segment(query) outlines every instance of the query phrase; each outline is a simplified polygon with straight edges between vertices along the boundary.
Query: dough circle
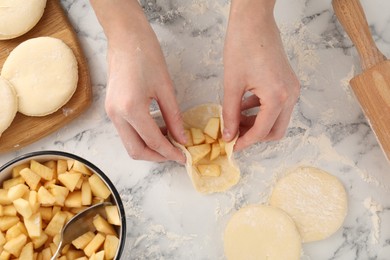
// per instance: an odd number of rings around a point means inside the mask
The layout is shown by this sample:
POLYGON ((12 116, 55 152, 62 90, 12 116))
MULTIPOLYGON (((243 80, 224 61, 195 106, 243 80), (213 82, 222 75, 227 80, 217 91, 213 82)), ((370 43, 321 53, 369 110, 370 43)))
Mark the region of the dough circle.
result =
POLYGON ((44 116, 52 113, 56 111, 69 101, 77 88, 78 76, 78 72, 77 61, 71 49, 62 41, 58 39, 49 37, 41 37, 28 40, 17 46, 10 54, 3 66, 1 75, 8 80, 14 86, 18 96, 19 106, 18 111, 28 116, 44 116))
POLYGON ((261 259, 284 260, 296 260, 300 259, 301 253, 301 239, 298 231, 292 219, 284 212, 278 208, 262 205, 251 205, 241 209, 233 215, 226 227, 224 235, 224 246, 225 254, 228 260, 257 260, 261 259))
POLYGON ((39 21, 43 15, 46 4, 46 0, 0 0, 0 40, 10 39, 15 38, 22 35, 26 33, 34 27, 39 21))
POLYGON ((299 167, 286 175, 277 182, 271 195, 269 202, 271 206, 277 207, 289 214, 296 224, 301 235, 303 242, 308 242, 320 240, 328 237, 337 231, 343 223, 347 213, 347 194, 341 182, 335 177, 326 172, 314 167, 299 167))
POLYGON ((8 81, 1 77, 0 78, 0 136, 11 124, 17 112, 18 105, 17 101, 17 97, 15 92, 12 86, 8 81))

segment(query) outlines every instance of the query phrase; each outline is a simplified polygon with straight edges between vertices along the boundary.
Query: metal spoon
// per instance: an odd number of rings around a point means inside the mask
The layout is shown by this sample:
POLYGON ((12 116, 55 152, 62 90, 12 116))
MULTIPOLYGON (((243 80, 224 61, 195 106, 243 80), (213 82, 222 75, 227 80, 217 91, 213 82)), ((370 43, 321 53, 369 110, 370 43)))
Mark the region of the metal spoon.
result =
POLYGON ((75 239, 85 233, 89 231, 94 231, 95 229, 93 222, 93 218, 98 214, 106 218, 106 213, 104 209, 107 205, 108 206, 113 204, 110 202, 103 202, 94 205, 90 207, 79 213, 69 220, 68 224, 65 224, 61 232, 61 239, 59 243, 58 247, 55 253, 50 260, 55 260, 65 245, 69 244, 75 239))

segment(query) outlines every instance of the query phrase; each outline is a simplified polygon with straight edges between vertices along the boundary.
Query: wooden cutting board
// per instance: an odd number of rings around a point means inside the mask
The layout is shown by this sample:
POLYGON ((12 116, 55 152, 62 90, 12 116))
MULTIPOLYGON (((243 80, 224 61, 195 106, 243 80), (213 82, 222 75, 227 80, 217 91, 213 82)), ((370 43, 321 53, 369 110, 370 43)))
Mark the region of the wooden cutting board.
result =
POLYGON ((388 160, 390 161, 390 62, 378 49, 373 39, 362 7, 359 0, 333 0, 332 4, 337 17, 354 44, 359 54, 363 72, 355 77, 349 82, 352 88, 388 160))
POLYGON ((73 50, 78 62, 79 77, 78 84, 76 91, 69 102, 56 112, 50 115, 42 117, 29 117, 18 113, 10 127, 4 132, 0 138, 0 153, 4 153, 10 151, 18 149, 34 142, 54 132, 74 119, 87 109, 91 103, 92 99, 92 90, 87 62, 85 58, 73 28, 61 6, 59 0, 47 0, 46 8, 42 18, 34 28, 26 34, 11 40, 0 41, 0 69, 10 52, 18 45, 24 41, 32 38, 44 36, 49 36, 61 39, 73 50))

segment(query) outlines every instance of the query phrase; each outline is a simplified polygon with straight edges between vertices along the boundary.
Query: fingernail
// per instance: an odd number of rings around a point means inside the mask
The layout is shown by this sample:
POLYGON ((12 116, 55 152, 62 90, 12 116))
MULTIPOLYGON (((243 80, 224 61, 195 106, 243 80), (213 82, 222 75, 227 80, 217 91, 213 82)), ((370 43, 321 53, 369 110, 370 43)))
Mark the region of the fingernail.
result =
POLYGON ((180 140, 182 144, 188 143, 187 142, 187 137, 184 131, 183 130, 180 134, 180 139, 182 140, 180 140))
POLYGON ((226 142, 226 140, 230 140, 231 138, 231 134, 229 130, 225 128, 223 131, 223 138, 226 142))

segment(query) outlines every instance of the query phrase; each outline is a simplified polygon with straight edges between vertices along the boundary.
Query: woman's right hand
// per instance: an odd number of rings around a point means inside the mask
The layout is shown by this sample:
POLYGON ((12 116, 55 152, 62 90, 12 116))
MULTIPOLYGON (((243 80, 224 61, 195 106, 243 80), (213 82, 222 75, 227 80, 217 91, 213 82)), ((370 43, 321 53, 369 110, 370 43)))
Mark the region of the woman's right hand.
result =
POLYGON ((162 113, 167 129, 178 142, 185 143, 184 129, 179 108, 176 101, 173 84, 168 72, 164 57, 156 36, 149 24, 138 2, 125 0, 109 1, 94 0, 92 2, 108 39, 108 77, 105 107, 108 115, 115 126, 128 153, 133 159, 154 161, 158 162, 172 160, 181 163, 185 163, 185 156, 175 147, 168 140, 150 114, 149 109, 152 100, 156 100, 162 113), (107 15, 110 10, 116 13, 111 16, 107 15), (98 8, 98 4, 105 5, 98 8))

